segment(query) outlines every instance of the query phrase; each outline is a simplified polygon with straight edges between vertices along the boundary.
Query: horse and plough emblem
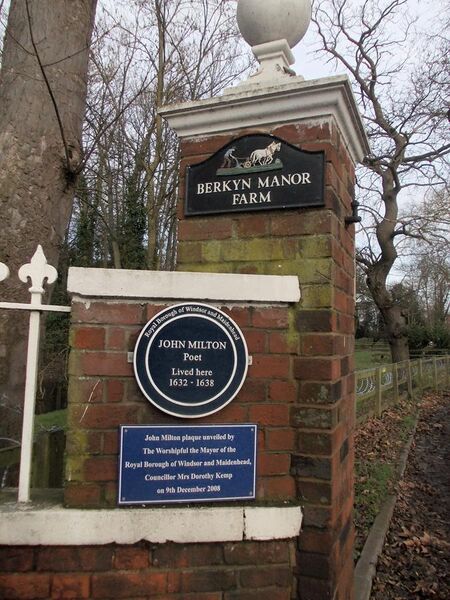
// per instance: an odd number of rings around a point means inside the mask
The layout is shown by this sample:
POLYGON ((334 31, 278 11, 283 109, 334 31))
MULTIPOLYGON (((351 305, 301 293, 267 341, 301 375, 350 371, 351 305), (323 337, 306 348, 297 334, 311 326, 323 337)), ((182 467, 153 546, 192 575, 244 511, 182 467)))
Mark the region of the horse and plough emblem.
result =
POLYGON ((223 161, 220 167, 217 171, 217 175, 221 175, 240 174, 244 172, 256 172, 276 169, 280 169, 284 166, 279 158, 275 158, 275 154, 281 150, 281 142, 276 141, 272 141, 269 145, 263 148, 256 149, 247 156, 236 156, 236 146, 228 147, 223 156, 223 161))

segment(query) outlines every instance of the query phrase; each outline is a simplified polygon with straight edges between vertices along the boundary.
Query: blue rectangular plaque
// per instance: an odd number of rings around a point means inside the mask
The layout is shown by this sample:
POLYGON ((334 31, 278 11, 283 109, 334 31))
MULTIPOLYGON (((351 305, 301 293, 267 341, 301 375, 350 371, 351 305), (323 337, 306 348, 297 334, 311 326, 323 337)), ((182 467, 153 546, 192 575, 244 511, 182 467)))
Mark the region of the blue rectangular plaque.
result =
POLYGON ((256 446, 257 426, 253 424, 236 425, 172 426, 121 426, 120 439, 119 505, 139 504, 207 502, 247 499, 255 498, 256 466, 256 446))

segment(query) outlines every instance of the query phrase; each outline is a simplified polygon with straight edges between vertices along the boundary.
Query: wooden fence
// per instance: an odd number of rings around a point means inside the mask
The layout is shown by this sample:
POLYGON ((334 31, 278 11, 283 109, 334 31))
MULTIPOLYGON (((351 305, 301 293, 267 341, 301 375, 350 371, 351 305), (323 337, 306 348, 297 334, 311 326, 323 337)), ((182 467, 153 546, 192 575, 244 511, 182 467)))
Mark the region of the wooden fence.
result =
MULTIPOLYGON (((356 418, 358 424, 372 416, 380 416, 383 410, 396 403, 401 397, 417 395, 426 390, 440 390, 450 387, 450 355, 408 361, 401 363, 384 365, 362 370, 356 371, 356 418)), ((32 487, 62 487, 63 459, 65 439, 64 430, 55 428, 49 431, 42 431, 36 437, 34 445, 33 464, 31 483, 32 487)), ((20 446, 0 450, 0 487, 17 485, 18 469, 20 458, 20 446)))
POLYGON ((367 369, 356 371, 356 419, 358 424, 372 416, 380 416, 384 409, 397 403, 401 397, 418 395, 427 390, 441 390, 449 387, 450 379, 450 355, 446 355, 382 365, 367 369))

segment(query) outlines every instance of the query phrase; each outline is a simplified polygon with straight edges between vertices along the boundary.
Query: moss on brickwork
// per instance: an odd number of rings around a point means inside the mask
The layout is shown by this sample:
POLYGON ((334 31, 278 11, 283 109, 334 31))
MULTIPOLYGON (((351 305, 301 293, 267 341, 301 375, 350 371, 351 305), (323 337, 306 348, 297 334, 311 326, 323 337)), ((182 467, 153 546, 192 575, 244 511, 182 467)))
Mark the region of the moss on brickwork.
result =
POLYGON ((222 242, 222 259, 226 261, 262 261, 279 260, 284 258, 283 242, 279 239, 267 238, 262 239, 238 240, 226 241, 222 242))
MULTIPOLYGON (((302 308, 328 308, 332 306, 332 287, 329 285, 309 285, 301 287, 302 293, 302 308)), ((300 284, 301 286, 301 279, 300 284)))
POLYGON ((66 453, 70 455, 76 455, 83 454, 87 453, 88 445, 88 435, 86 430, 79 429, 75 429, 71 425, 71 429, 68 433, 66 439, 66 453))
POLYGON ((222 243, 218 241, 210 241, 208 242, 203 242, 202 244, 201 251, 202 261, 209 263, 216 263, 221 261, 222 255, 222 243))
POLYGON ((236 272, 234 264, 229 263, 203 263, 190 262, 186 263, 180 263, 178 271, 193 272, 216 273, 232 273, 236 272))
POLYGON ((84 481, 84 468, 85 460, 89 457, 85 455, 71 455, 66 457, 66 478, 65 478, 67 482, 78 481, 84 481))
POLYGON ((298 242, 299 258, 315 258, 330 257, 332 252, 330 236, 326 235, 318 236, 314 236, 302 237, 298 242))

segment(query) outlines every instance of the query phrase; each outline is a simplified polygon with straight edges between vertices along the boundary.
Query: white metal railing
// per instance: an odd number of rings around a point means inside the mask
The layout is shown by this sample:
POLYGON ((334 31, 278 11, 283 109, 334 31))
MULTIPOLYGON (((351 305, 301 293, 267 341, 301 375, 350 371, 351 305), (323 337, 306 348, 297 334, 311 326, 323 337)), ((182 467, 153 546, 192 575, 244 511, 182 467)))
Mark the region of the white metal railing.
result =
MULTIPOLYGON (((65 306, 42 305, 42 297, 44 293, 44 283, 51 284, 55 282, 58 274, 56 269, 47 263, 42 247, 38 245, 37 249, 30 262, 22 266, 18 272, 19 279, 24 283, 31 282, 29 290, 31 297, 30 303, 0 302, 0 309, 25 310, 30 311, 26 374, 23 415, 18 501, 27 503, 30 499, 30 488, 33 442, 34 419, 39 356, 40 322, 42 312, 70 312, 72 308, 65 306)), ((8 278, 10 274, 8 266, 0 262, 0 282, 8 278)))

